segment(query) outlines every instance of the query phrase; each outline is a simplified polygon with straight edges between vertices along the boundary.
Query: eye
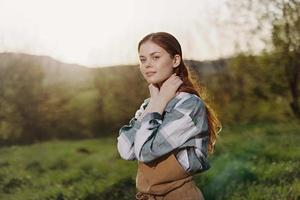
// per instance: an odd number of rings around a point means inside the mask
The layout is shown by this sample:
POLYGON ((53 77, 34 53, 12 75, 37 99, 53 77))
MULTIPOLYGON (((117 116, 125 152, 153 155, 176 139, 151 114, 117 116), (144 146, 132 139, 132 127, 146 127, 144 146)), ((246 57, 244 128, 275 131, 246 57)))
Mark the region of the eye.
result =
POLYGON ((140 60, 142 63, 146 61, 146 59, 140 59, 140 60))
POLYGON ((154 56, 154 60, 155 60, 159 59, 159 56, 154 56))

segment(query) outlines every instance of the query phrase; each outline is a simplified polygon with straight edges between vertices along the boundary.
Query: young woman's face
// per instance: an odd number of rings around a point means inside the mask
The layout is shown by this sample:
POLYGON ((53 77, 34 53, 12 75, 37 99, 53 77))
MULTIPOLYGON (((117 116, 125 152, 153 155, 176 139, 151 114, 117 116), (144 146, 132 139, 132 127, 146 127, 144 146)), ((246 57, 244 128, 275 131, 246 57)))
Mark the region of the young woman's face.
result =
POLYGON ((178 66, 178 63, 175 63, 175 56, 174 59, 171 58, 169 53, 161 47, 153 42, 149 41, 146 41, 141 45, 139 50, 140 68, 141 73, 148 83, 156 84, 160 86, 163 82, 173 74, 174 68, 178 66))

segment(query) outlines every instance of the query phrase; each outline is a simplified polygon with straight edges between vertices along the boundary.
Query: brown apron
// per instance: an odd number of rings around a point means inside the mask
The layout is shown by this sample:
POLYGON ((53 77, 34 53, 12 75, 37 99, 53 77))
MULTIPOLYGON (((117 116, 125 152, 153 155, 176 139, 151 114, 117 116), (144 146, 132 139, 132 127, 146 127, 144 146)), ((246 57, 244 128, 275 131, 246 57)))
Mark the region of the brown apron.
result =
POLYGON ((184 170, 177 160, 176 156, 177 150, 170 153, 147 164, 140 161, 138 161, 138 167, 136 179, 136 187, 138 191, 136 195, 136 199, 163 199, 165 200, 170 199, 174 200, 179 199, 202 200, 204 199, 202 193, 199 188, 195 185, 191 175, 184 170))

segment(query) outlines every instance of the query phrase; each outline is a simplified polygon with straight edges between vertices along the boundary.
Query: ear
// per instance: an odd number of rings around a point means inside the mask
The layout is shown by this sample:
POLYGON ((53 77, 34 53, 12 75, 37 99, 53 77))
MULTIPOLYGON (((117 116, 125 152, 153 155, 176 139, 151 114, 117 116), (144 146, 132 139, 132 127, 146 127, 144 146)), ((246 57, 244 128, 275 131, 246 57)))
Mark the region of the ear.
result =
POLYGON ((181 58, 179 54, 176 54, 173 59, 173 68, 174 68, 178 67, 181 61, 181 58))

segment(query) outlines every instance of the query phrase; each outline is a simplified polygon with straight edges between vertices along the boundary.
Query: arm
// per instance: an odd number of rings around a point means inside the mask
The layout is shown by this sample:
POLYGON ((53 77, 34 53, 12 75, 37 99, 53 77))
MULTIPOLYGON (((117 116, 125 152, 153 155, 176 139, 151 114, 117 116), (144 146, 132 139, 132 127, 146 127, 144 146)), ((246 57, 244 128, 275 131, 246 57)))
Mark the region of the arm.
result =
MULTIPOLYGON (((207 157, 208 157, 208 150, 209 136, 209 132, 207 131, 200 134, 199 134, 189 140, 184 144, 180 147, 184 149, 181 149, 187 153, 178 153, 177 156, 179 162, 182 161, 183 165, 182 165, 185 170, 193 174, 202 172, 208 170, 210 167, 209 161, 207 157)), ((202 118, 204 119, 203 124, 208 127, 208 123, 207 118, 202 118)))
POLYGON ((141 126, 140 117, 144 110, 144 106, 148 103, 148 99, 146 99, 142 104, 138 110, 136 112, 134 117, 130 119, 129 124, 127 125, 122 126, 119 131, 119 135, 117 139, 117 148, 120 155, 123 159, 128 160, 135 160, 136 158, 134 152, 134 140, 136 133, 136 132, 140 127, 141 126))
MULTIPOLYGON (((203 150, 206 151, 207 149, 207 145, 204 144, 204 143, 208 143, 204 141, 203 145, 204 145, 201 149, 192 147, 193 148, 189 148, 188 153, 190 168, 189 166, 189 171, 194 174, 197 173, 199 173, 208 170, 210 167, 209 160, 208 162, 207 156, 203 150)), ((207 137, 203 140, 208 140, 208 137, 207 137)))
POLYGON ((166 112, 163 120, 162 115, 158 112, 149 112, 145 114, 141 121, 141 126, 136 133, 134 149, 135 153, 137 159, 146 163, 150 162, 163 155, 168 153, 177 148, 183 145, 186 141, 202 132, 206 132, 208 127, 207 128, 207 123, 203 123, 206 119, 206 112, 204 104, 199 98, 192 96, 184 101, 179 105, 174 107, 170 112, 166 112))
MULTIPOLYGON (((176 156, 177 159, 180 164, 185 171, 192 174, 200 173, 209 169, 210 167, 207 157, 204 152, 203 152, 196 147, 188 147, 179 151, 176 156)), ((204 144, 206 142, 204 142, 202 148, 205 151, 207 149, 207 145, 204 144)))
POLYGON ((122 158, 128 160, 132 160, 136 159, 135 150, 134 152, 134 147, 136 143, 136 134, 138 130, 142 127, 142 123, 143 119, 147 119, 148 114, 157 113, 161 116, 161 115, 164 110, 166 105, 174 96, 176 91, 182 82, 174 73, 164 82, 160 89, 151 84, 149 86, 150 93, 151 97, 143 101, 145 104, 148 103, 146 110, 144 108, 142 104, 141 110, 136 112, 135 118, 131 118, 129 125, 123 126, 120 130, 120 135, 118 139, 118 149, 120 154, 122 158), (137 118, 137 113, 139 115, 137 118))

